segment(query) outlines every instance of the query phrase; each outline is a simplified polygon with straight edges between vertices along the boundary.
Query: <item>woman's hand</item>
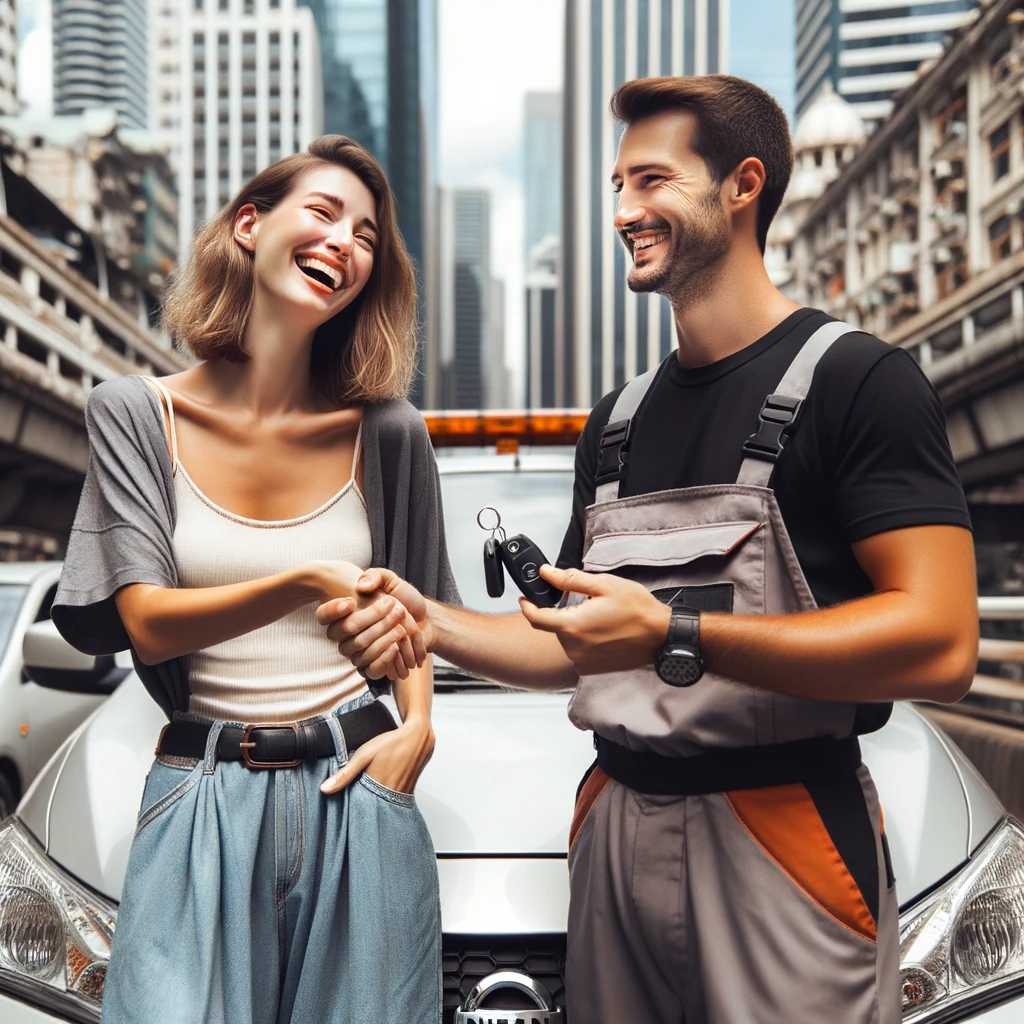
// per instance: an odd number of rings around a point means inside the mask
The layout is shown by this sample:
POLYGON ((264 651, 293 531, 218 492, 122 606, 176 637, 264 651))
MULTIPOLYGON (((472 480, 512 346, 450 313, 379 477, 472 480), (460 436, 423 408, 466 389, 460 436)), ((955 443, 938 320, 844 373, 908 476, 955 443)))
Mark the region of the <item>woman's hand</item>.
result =
POLYGON ((412 793, 419 777, 434 750, 434 735, 428 717, 406 720, 398 729, 381 734, 359 747, 344 766, 321 785, 321 791, 328 795, 338 792, 354 782, 362 772, 385 787, 403 793, 412 793))
POLYGON ((342 560, 318 560, 304 563, 299 570, 308 586, 312 588, 319 600, 323 602, 338 598, 354 597, 357 592, 357 582, 364 572, 353 563, 342 560))

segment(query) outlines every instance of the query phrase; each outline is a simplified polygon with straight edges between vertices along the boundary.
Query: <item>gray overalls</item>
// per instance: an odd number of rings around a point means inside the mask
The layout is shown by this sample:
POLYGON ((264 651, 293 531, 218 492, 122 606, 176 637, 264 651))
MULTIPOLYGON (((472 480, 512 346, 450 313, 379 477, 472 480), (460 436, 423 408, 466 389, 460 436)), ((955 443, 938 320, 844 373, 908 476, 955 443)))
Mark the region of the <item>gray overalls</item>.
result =
MULTIPOLYGON (((569 708, 574 725, 594 732, 599 760, 581 785, 570 836, 571 897, 566 1001, 574 1024, 811 1024, 898 1024, 901 1016, 898 971, 898 910, 877 796, 856 744, 857 704, 796 699, 706 673, 692 688, 669 687, 649 668, 582 677, 569 708)), ((821 355, 852 326, 830 322, 808 339, 761 412, 761 428, 746 444, 736 484, 692 487, 618 499, 622 443, 656 370, 629 383, 620 395, 603 434, 596 503, 587 510, 584 569, 636 579, 665 601, 710 611, 778 615, 816 608, 768 482, 786 430, 793 423, 821 355)))

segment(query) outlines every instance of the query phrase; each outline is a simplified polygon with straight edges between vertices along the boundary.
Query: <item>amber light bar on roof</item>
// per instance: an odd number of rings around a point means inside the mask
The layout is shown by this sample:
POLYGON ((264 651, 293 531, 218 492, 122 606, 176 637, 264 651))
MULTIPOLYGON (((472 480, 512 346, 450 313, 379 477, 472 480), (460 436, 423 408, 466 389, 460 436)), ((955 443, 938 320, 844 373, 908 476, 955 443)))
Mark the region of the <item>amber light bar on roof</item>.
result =
POLYGON ((590 414, 587 410, 573 409, 552 409, 533 412, 427 412, 423 413, 433 445, 439 447, 499 445, 511 441, 524 445, 575 445, 590 414))

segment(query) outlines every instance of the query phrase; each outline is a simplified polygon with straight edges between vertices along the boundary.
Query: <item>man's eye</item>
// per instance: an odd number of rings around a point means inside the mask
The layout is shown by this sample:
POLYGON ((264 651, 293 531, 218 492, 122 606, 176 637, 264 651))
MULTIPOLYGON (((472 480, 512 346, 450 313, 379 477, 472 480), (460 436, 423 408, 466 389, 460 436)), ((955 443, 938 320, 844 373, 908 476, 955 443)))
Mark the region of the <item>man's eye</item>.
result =
POLYGON ((663 177, 659 175, 645 175, 642 179, 642 185, 645 187, 649 186, 659 181, 663 180, 663 177))

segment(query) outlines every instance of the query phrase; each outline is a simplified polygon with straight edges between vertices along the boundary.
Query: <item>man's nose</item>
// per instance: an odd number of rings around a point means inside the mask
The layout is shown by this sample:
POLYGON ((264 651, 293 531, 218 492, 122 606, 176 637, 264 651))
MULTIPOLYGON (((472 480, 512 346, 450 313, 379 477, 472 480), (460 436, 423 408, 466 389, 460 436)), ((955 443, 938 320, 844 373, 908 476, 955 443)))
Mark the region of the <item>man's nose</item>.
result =
POLYGON ((620 199, 614 220, 614 226, 617 231, 627 231, 631 225, 642 222, 646 212, 644 208, 629 201, 620 199))

